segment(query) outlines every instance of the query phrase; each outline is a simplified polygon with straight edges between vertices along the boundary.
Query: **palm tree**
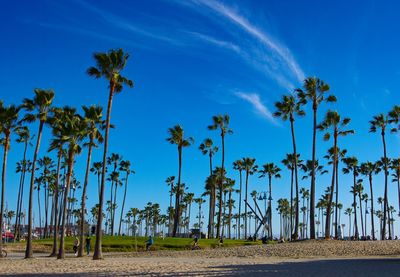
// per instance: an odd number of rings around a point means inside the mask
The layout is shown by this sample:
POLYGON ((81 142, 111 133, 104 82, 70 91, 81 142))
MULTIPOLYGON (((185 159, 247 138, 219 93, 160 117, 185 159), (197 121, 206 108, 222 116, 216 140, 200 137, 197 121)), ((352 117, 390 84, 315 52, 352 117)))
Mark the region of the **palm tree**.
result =
POLYGON ((398 193, 399 209, 400 212, 400 159, 393 159, 390 164, 390 168, 393 172, 391 176, 393 177, 392 182, 397 184, 398 193))
POLYGON ((353 184, 352 189, 353 197, 353 201, 354 215, 355 213, 354 220, 354 231, 355 229, 354 235, 357 240, 359 236, 357 220, 357 212, 356 193, 357 193, 356 189, 357 183, 357 179, 356 179, 359 174, 358 158, 354 157, 348 157, 343 159, 343 161, 346 166, 346 167, 342 169, 342 170, 344 174, 348 174, 352 172, 353 176, 353 184))
POLYGON ((315 176, 316 148, 316 142, 317 120, 317 111, 319 106, 322 101, 326 100, 326 102, 336 102, 336 97, 332 95, 325 97, 327 92, 330 89, 328 84, 318 78, 314 77, 309 77, 304 81, 303 88, 305 90, 299 89, 296 90, 299 101, 304 106, 309 100, 312 104, 313 114, 313 133, 312 156, 312 163, 313 163, 311 175, 310 200, 310 238, 315 239, 315 180, 315 176))
MULTIPOLYGON (((332 134, 334 143, 333 144, 332 180, 331 182, 330 193, 327 209, 327 214, 330 215, 332 207, 333 199, 333 195, 335 188, 335 180, 338 174, 336 173, 338 169, 338 137, 345 136, 350 134, 354 134, 354 130, 345 130, 346 126, 350 123, 351 119, 349 118, 345 118, 341 119, 341 117, 338 112, 334 111, 328 111, 322 123, 316 127, 321 131, 325 131, 331 128, 331 132, 326 132, 324 136, 324 140, 328 141, 332 134)), ((325 238, 328 239, 330 238, 330 229, 331 223, 330 221, 331 217, 327 215, 326 219, 325 230, 325 238)), ((335 213, 335 238, 339 237, 338 236, 337 213, 337 207, 335 213)), ((336 198, 335 202, 338 203, 338 186, 336 186, 336 198)), ((337 181, 336 185, 338 185, 337 181)))
POLYGON ((300 191, 303 202, 302 206, 303 218, 303 224, 304 228, 303 230, 305 231, 302 236, 304 239, 304 237, 308 238, 308 234, 307 229, 308 224, 307 219, 308 219, 309 201, 309 190, 305 189, 306 188, 301 188, 300 191), (306 206, 305 203, 304 203, 306 200, 306 206))
MULTIPOLYGON (((388 167, 387 156, 386 141, 385 137, 387 125, 391 122, 389 122, 389 118, 388 116, 383 114, 379 114, 379 115, 373 117, 373 120, 370 121, 370 132, 375 133, 379 129, 381 133, 381 137, 383 146, 383 160, 384 178, 385 182, 384 195, 383 221, 383 227, 381 237, 382 240, 386 239, 385 238, 387 217, 387 210, 389 205, 388 202, 388 167)), ((390 232, 390 224, 389 226, 389 234, 390 232)))
POLYGON ((89 180, 90 165, 91 161, 92 151, 93 147, 99 146, 95 143, 103 143, 103 138, 100 130, 104 125, 104 120, 102 120, 102 115, 103 107, 93 105, 88 107, 86 106, 82 106, 84 113, 84 121, 86 125, 86 133, 85 135, 88 141, 83 145, 88 147, 88 151, 86 164, 85 177, 82 193, 81 200, 80 228, 80 241, 83 242, 79 244, 78 257, 83 257, 84 247, 83 240, 84 242, 84 229, 86 209, 86 193, 89 180))
POLYGON ((124 160, 120 162, 120 167, 119 169, 123 172, 125 172, 125 184, 124 193, 121 211, 119 226, 118 233, 119 237, 121 234, 121 230, 122 218, 125 204, 127 191, 128 182, 128 178, 130 174, 135 174, 135 171, 129 167, 131 166, 130 161, 126 160, 124 162, 124 160))
MULTIPOLYGON (((213 187, 210 187, 209 202, 209 218, 208 233, 208 237, 211 238, 214 236, 214 225, 215 207, 216 197, 215 186, 211 186, 213 187)), ((202 153, 203 155, 207 155, 208 153, 209 159, 210 176, 212 175, 212 171, 213 167, 212 159, 214 155, 218 150, 218 147, 213 145, 213 143, 212 139, 208 138, 206 138, 203 143, 200 144, 199 149, 202 153)))
MULTIPOLYGON (((233 163, 233 168, 239 172, 239 202, 238 211, 239 215, 241 214, 242 195, 242 172, 244 169, 243 160, 239 160, 241 159, 237 160, 233 163)), ((238 223, 237 226, 239 227, 237 232, 237 236, 239 240, 240 238, 240 230, 241 222, 240 224, 241 217, 242 216, 238 216, 237 219, 238 219, 238 223)))
MULTIPOLYGON (((295 235, 293 232, 293 184, 295 172, 295 168, 296 168, 300 165, 302 161, 299 159, 300 155, 300 154, 295 155, 297 156, 296 159, 294 154, 286 154, 286 158, 282 160, 282 164, 284 165, 290 170, 291 174, 291 182, 290 203, 290 220, 291 234, 292 234, 294 238, 292 239, 296 239, 298 238, 298 234, 295 235)), ((297 200, 295 205, 297 210, 298 202, 297 200)), ((297 194, 296 199, 298 199, 298 195, 297 194)))
MULTIPOLYGON (((293 151, 293 157, 298 158, 297 152, 297 148, 296 143, 294 126, 295 116, 304 116, 305 112, 301 108, 301 103, 292 95, 287 95, 289 96, 284 95, 281 102, 276 102, 275 106, 277 110, 274 114, 275 117, 279 117, 285 121, 289 119, 291 128, 291 132, 293 151)), ((295 220, 294 233, 292 233, 294 239, 298 239, 299 219, 299 208, 298 201, 296 201, 295 208, 295 220)), ((298 171, 298 164, 299 163, 295 162, 293 172, 294 170, 295 189, 296 193, 294 198, 299 199, 298 171)), ((292 210, 292 203, 291 208, 292 210)))
POLYGON ((98 186, 98 190, 99 198, 100 200, 101 184, 101 175, 102 169, 103 167, 102 162, 94 162, 90 171, 96 175, 97 175, 98 186))
POLYGON ((3 152, 2 178, 1 194, 0 213, 0 258, 3 258, 2 246, 3 248, 2 235, 5 198, 6 174, 7 166, 7 162, 8 152, 10 148, 10 138, 12 134, 16 131, 19 126, 18 118, 19 116, 20 107, 13 105, 7 106, 9 107, 4 107, 2 102, 0 102, 0 133, 4 135, 4 139, 2 143, 4 151, 3 152))
MULTIPOLYGON (((172 209, 172 197, 174 192, 174 188, 175 176, 169 176, 165 181, 170 188, 170 196, 169 205, 169 209, 172 209)), ((172 225, 173 214, 171 213, 169 213, 168 220, 168 234, 170 234, 171 233, 172 225)))
POLYGON ((47 121, 48 112, 53 101, 55 95, 53 90, 49 90, 35 89, 34 91, 35 95, 33 99, 24 99, 23 104, 23 108, 29 112, 24 116, 24 121, 30 122, 34 122, 35 120, 39 120, 39 127, 37 136, 37 140, 34 154, 32 162, 32 166, 30 184, 29 200, 28 217, 28 231, 25 258, 33 258, 32 241, 33 213, 33 197, 36 166, 37 157, 39 152, 40 144, 44 125, 47 121), (29 113, 34 111, 36 113, 29 113))
POLYGON ((188 147, 194 143, 194 139, 192 137, 186 138, 184 136, 184 132, 183 128, 179 125, 175 125, 174 127, 168 129, 168 133, 171 135, 166 140, 172 144, 176 144, 178 151, 178 174, 177 189, 175 203, 175 208, 174 223, 172 235, 174 238, 176 235, 179 224, 180 216, 181 184, 181 180, 182 158, 182 152, 183 148, 188 147))
POLYGON ((110 221, 111 219, 110 230, 111 236, 115 235, 114 234, 114 233, 115 211, 117 206, 116 202, 116 198, 118 185, 122 184, 119 177, 120 173, 117 171, 120 161, 122 161, 122 156, 116 153, 112 153, 110 157, 107 158, 107 165, 113 166, 113 170, 110 174, 109 178, 106 180, 111 181, 110 198, 111 205, 112 209, 110 211, 110 221))
MULTIPOLYGON (((219 129, 220 131, 222 149, 222 153, 221 172, 219 173, 223 174, 225 171, 224 165, 225 161, 225 138, 226 134, 232 134, 233 132, 231 128, 229 128, 230 119, 229 115, 225 114, 226 115, 220 115, 214 116, 212 117, 213 123, 213 124, 208 126, 209 131, 210 130, 215 130, 219 129)), ((219 237, 221 233, 222 208, 222 198, 223 188, 224 176, 222 175, 221 174, 218 186, 219 190, 220 197, 219 200, 219 209, 217 223, 217 237, 219 237)))
MULTIPOLYGON (((48 223, 48 216, 49 198, 48 196, 49 192, 48 187, 50 172, 51 168, 55 166, 54 165, 53 161, 50 157, 44 156, 43 158, 38 160, 38 163, 39 167, 43 168, 43 172, 40 178, 43 184, 44 188, 44 194, 45 214, 45 223, 43 235, 43 238, 46 238, 48 234, 47 235, 48 223)), ((39 194, 39 189, 38 192, 39 194)))
POLYGON ((353 211, 352 208, 347 208, 344 213, 344 214, 349 216, 349 235, 347 236, 351 237, 351 215, 353 211))
POLYGON ((252 175, 257 172, 258 168, 258 167, 255 163, 256 159, 247 157, 246 158, 242 158, 242 162, 243 168, 246 174, 245 179, 245 193, 244 200, 246 204, 245 206, 244 221, 244 227, 245 239, 247 239, 247 217, 248 213, 247 211, 248 199, 247 201, 248 195, 248 181, 249 175, 252 175))
POLYGON ((377 163, 367 162, 360 164, 360 172, 369 179, 370 190, 371 204, 371 221, 372 235, 372 239, 375 240, 375 236, 374 217, 375 212, 374 209, 373 186, 373 175, 375 175, 379 173, 381 169, 377 163))
POLYGON ((22 210, 23 195, 24 191, 25 177, 27 171, 29 170, 30 162, 26 160, 26 155, 28 147, 30 143, 31 138, 29 130, 26 126, 22 126, 24 127, 19 127, 16 131, 18 137, 16 140, 17 143, 24 143, 23 158, 21 162, 17 162, 17 166, 16 173, 21 173, 20 177, 17 202, 16 217, 14 230, 14 236, 19 242, 20 236, 20 229, 22 210))
MULTIPOLYGON (((272 177, 276 178, 280 178, 282 176, 278 173, 282 170, 273 163, 267 163, 262 166, 262 170, 258 171, 260 172, 260 178, 264 177, 268 177, 268 189, 269 195, 268 200, 269 220, 268 224, 269 228, 269 238, 271 241, 273 237, 272 228, 272 177)), ((298 161, 298 157, 296 157, 297 163, 298 161)))
MULTIPOLYGON (((106 177, 106 162, 108 146, 110 124, 112 103, 114 94, 122 91, 124 85, 133 88, 133 81, 128 79, 120 74, 126 65, 129 55, 121 49, 117 50, 111 50, 107 53, 95 53, 94 58, 97 66, 91 67, 87 70, 88 75, 98 79, 102 77, 106 79, 109 85, 109 93, 107 109, 104 143, 104 147, 102 164, 103 164, 101 181, 100 194, 99 209, 103 211, 104 201, 104 193, 106 177)), ((101 259, 102 257, 101 241, 102 235, 102 222, 103 218, 102 213, 99 213, 96 231, 96 240, 93 259, 101 259)))
POLYGON ((202 220, 201 222, 202 214, 201 210, 202 208, 202 204, 206 201, 201 197, 197 198, 196 199, 195 197, 194 202, 198 204, 198 224, 200 231, 200 236, 201 238, 202 224, 202 220))
POLYGON ((80 143, 86 135, 86 131, 87 125, 83 118, 77 114, 75 109, 69 109, 69 112, 65 114, 65 120, 59 126, 60 130, 58 130, 62 135, 63 139, 67 145, 67 158, 68 170, 66 178, 66 182, 64 190, 64 196, 62 208, 63 208, 63 212, 61 222, 61 229, 59 251, 57 258, 60 259, 65 259, 65 251, 64 247, 66 219, 67 212, 68 198, 71 182, 74 163, 75 155, 81 153, 81 148, 80 143))

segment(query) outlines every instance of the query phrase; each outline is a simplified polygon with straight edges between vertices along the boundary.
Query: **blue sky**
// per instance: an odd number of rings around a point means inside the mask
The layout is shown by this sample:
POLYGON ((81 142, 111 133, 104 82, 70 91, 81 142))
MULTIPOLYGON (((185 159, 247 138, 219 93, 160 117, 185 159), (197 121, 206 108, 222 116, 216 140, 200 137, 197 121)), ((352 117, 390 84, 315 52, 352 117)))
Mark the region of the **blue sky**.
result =
MULTIPOLYGON (((131 161, 137 174, 130 179, 128 207, 143 207, 148 201, 157 202, 165 209, 168 201, 168 189, 164 181, 168 176, 177 174, 177 149, 166 142, 167 128, 179 123, 183 126, 187 135, 195 137, 196 145, 184 150, 183 180, 196 195, 201 195, 208 172, 208 161, 197 148, 204 138, 211 137, 219 144, 218 132, 207 131, 212 115, 226 113, 230 115, 234 134, 226 139, 226 156, 228 166, 235 160, 246 156, 255 157, 259 165, 269 162, 279 163, 291 149, 290 130, 288 124, 273 118, 274 104, 281 96, 300 86, 305 76, 318 76, 329 84, 339 103, 332 105, 322 105, 319 114, 320 121, 328 108, 338 110, 343 116, 352 118, 351 126, 357 134, 341 140, 339 144, 361 160, 377 160, 382 153, 379 135, 368 133, 368 121, 373 115, 388 111, 397 101, 400 75, 398 50, 400 46, 398 16, 399 4, 395 1, 336 1, 332 2, 310 1, 216 1, 212 0, 164 1, 31 1, 5 2, 1 11, 0 24, 2 58, 0 90, 5 103, 20 103, 24 97, 32 97, 34 88, 53 88, 56 92, 55 105, 106 105, 107 95, 106 82, 90 79, 84 71, 93 64, 92 53, 121 47, 132 55, 123 74, 135 81, 135 88, 125 90, 115 97, 112 119, 117 128, 111 132, 110 152, 118 152, 131 161)), ((311 113, 307 106, 307 116, 296 121, 296 127, 299 151, 304 159, 311 158, 311 113)), ((13 143, 10 154, 7 189, 7 201, 10 207, 15 207, 17 176, 13 173, 15 162, 21 158, 21 147, 13 143)), ((274 199, 289 196, 289 174, 284 170, 283 178, 274 182, 274 199)), ((348 208, 351 200, 349 192, 352 180, 345 176, 341 178, 341 202, 348 208)), ((398 136, 388 135, 389 156, 398 156, 400 146, 398 136)), ((321 161, 331 143, 323 142, 320 133, 316 152, 321 161)), ((252 176, 249 190, 265 190, 265 181, 252 176)), ((329 176, 318 179, 317 198, 324 191, 329 182, 329 176)), ((78 158, 76 171, 82 180, 86 152, 78 158)), ((375 183, 376 196, 383 194, 383 176, 378 176, 375 183)), ((45 155, 50 131, 46 130, 40 155, 45 155)), ((392 205, 398 206, 394 183, 390 184, 392 205)), ((89 195, 96 195, 95 180, 92 175, 89 195)), ((94 152, 94 160, 100 160, 101 150, 94 152)), ((237 173, 229 169, 228 176, 237 178, 237 173)), ((217 165, 220 161, 220 152, 214 160, 217 165)), ((94 197, 89 197, 89 206, 94 204, 94 197)), ((300 184, 309 188, 309 180, 300 184)))

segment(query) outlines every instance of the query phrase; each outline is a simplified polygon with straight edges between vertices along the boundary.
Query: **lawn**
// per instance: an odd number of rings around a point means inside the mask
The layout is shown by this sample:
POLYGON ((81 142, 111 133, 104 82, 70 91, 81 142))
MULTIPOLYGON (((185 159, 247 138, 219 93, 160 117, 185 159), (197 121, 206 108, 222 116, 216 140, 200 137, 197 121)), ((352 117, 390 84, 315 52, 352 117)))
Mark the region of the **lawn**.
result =
MULTIPOLYGON (((103 252, 130 252, 135 251, 135 238, 126 236, 104 236, 102 241, 103 245, 103 252)), ((186 238, 155 238, 152 250, 185 250, 190 249, 194 239, 186 238)), ((228 247, 248 245, 254 245, 261 244, 262 241, 252 242, 241 240, 233 240, 225 239, 222 247, 228 247)), ((199 239, 199 245, 202 249, 219 247, 219 243, 217 239, 199 239)), ((35 240, 33 243, 37 246, 43 246, 50 249, 54 240, 48 239, 35 240)), ((148 238, 140 237, 136 237, 138 251, 143 251, 145 247, 145 242, 148 238)), ((67 251, 72 251, 74 238, 72 237, 67 237, 65 241, 65 247, 67 251)), ((93 250, 95 242, 95 237, 92 237, 91 242, 91 249, 93 250)))

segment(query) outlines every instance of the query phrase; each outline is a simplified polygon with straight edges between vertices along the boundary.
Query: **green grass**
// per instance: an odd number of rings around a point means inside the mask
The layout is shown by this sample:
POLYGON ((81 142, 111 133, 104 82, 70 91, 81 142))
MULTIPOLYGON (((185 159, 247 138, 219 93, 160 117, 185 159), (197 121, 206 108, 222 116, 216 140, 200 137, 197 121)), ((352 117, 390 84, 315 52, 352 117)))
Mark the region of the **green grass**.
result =
MULTIPOLYGON (((104 236, 102 242, 104 252, 131 252, 135 251, 135 240, 133 237, 123 236, 104 236)), ((155 238, 151 250, 186 250, 190 249, 194 239, 186 238, 155 238)), ((233 240, 225 239, 222 247, 229 247, 261 244, 262 241, 252 242, 241 240, 233 240)), ((199 239, 199 245, 202 249, 219 247, 219 243, 217 239, 199 239)), ((34 240, 34 244, 51 248, 53 241, 51 238, 49 239, 34 240)), ((138 251, 143 251, 145 248, 145 242, 148 238, 141 237, 137 237, 137 247, 138 251)), ((72 251, 74 238, 72 237, 67 237, 65 241, 65 247, 67 251, 72 251)), ((95 241, 95 237, 92 237, 91 246, 92 252, 93 250, 95 241)))

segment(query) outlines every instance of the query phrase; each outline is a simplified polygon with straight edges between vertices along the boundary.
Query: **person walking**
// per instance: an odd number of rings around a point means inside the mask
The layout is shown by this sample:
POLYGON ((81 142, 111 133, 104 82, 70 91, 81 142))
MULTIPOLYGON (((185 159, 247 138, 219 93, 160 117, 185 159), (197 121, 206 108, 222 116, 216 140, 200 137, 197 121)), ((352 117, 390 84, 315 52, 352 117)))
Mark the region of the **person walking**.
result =
POLYGON ((78 237, 75 237, 73 248, 73 250, 76 257, 78 253, 78 248, 80 244, 80 242, 78 237))

